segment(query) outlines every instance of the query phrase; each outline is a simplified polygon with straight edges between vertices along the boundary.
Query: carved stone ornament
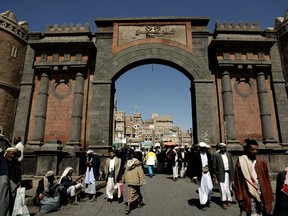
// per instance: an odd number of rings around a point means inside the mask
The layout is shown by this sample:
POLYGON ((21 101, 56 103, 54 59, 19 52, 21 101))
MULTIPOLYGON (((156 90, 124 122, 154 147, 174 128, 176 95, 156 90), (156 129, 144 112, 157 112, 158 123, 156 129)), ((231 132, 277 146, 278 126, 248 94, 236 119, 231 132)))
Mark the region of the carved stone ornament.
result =
POLYGON ((66 98, 71 94, 72 88, 71 83, 70 85, 69 80, 63 79, 58 80, 60 81, 55 81, 54 85, 52 87, 52 94, 57 98, 60 100, 62 100, 66 98))
POLYGON ((135 34, 137 36, 139 36, 141 34, 146 34, 146 38, 152 38, 163 37, 168 34, 175 34, 175 28, 171 26, 152 25, 147 25, 149 26, 145 26, 145 30, 138 29, 135 34))
POLYGON ((254 92, 254 83, 249 79, 241 79, 236 81, 235 80, 234 87, 235 91, 239 96, 247 98, 247 97, 251 96, 254 92), (244 86, 248 89, 247 90, 246 92, 240 91, 239 86, 240 85, 246 85, 244 86))

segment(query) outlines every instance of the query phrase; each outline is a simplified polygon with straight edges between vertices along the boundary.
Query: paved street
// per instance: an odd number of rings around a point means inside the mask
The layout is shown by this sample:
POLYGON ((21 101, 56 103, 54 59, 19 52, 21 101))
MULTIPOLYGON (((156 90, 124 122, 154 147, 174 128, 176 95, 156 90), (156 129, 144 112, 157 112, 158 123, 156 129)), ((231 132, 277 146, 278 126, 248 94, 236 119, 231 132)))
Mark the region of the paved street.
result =
MULTIPOLYGON (((233 204, 229 209, 225 210, 222 209, 219 204, 219 193, 215 191, 212 197, 212 204, 210 208, 207 208, 207 211, 203 211, 198 208, 199 206, 197 190, 197 186, 191 182, 189 178, 179 179, 176 182, 172 181, 171 176, 162 174, 157 174, 152 178, 146 176, 147 184, 142 187, 143 201, 146 204, 141 208, 136 208, 131 211, 130 215, 145 216, 156 216, 163 215, 172 216, 179 215, 183 216, 200 215, 210 216, 222 215, 220 216, 229 215, 239 215, 239 209, 237 204, 233 204)), ((127 185, 124 185, 124 202, 119 204, 118 202, 108 203, 105 198, 105 188, 100 189, 98 192, 98 197, 96 202, 90 202, 89 200, 80 202, 78 206, 69 205, 65 206, 62 210, 47 214, 53 216, 59 215, 63 216, 68 215, 107 216, 111 215, 115 216, 120 215, 125 215, 125 207, 127 189, 127 185)), ((39 212, 35 215, 41 215, 39 212)))

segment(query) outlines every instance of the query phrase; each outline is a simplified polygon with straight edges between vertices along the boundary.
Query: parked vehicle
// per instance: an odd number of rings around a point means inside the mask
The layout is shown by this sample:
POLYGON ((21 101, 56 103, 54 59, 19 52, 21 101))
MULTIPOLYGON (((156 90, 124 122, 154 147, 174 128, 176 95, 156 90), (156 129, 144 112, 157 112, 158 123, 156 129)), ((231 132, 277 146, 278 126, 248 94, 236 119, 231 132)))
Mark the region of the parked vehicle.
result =
POLYGON ((4 135, 0 134, 0 148, 4 151, 6 151, 7 148, 12 147, 12 145, 8 139, 7 138, 6 139, 4 135))

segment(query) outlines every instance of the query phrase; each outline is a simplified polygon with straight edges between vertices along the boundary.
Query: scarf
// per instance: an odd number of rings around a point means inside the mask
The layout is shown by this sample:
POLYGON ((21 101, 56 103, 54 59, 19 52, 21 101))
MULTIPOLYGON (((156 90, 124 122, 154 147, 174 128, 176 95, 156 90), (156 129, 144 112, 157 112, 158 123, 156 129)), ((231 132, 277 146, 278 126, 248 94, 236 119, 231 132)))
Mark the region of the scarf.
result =
POLYGON ((48 177, 50 177, 54 175, 54 171, 48 171, 45 175, 43 179, 44 183, 44 191, 49 192, 49 182, 48 177))
POLYGON ((251 160, 250 161, 246 155, 241 155, 243 156, 239 156, 239 161, 242 173, 243 173, 244 178, 245 178, 249 193, 259 202, 261 203, 261 199, 259 194, 258 191, 256 184, 255 178, 253 177, 254 169, 251 160))
POLYGON ((71 169, 72 170, 74 169, 71 167, 67 167, 62 174, 61 178, 60 176, 59 184, 61 184, 61 181, 63 177, 67 176, 67 175, 71 169))

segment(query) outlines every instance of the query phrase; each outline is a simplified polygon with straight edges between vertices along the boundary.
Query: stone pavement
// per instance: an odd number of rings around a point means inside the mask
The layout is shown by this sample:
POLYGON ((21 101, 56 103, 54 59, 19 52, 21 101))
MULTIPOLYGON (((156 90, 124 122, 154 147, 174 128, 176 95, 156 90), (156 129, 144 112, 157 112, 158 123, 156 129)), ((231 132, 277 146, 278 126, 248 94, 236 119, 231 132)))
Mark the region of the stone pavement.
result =
MULTIPOLYGON (((141 208, 132 209, 130 215, 145 216, 157 216, 161 215, 172 216, 178 215, 185 216, 191 215, 202 216, 202 215, 209 216, 215 216, 219 215, 223 216, 228 215, 239 215, 240 212, 237 204, 233 203, 230 208, 225 210, 221 208, 219 200, 219 191, 213 191, 211 207, 204 211, 199 209, 198 193, 196 192, 197 187, 189 178, 179 179, 176 182, 172 181, 171 176, 162 174, 157 174, 152 178, 146 176, 146 182, 148 183, 141 188, 143 197, 143 202, 146 204, 141 208)), ((89 200, 80 202, 77 206, 70 205, 64 206, 64 209, 48 214, 50 216, 81 215, 94 216, 125 215, 127 189, 127 185, 124 184, 124 202, 120 203, 120 204, 116 201, 110 204, 109 204, 105 198, 105 188, 103 187, 98 190, 97 196, 97 201, 91 203, 89 200)), ((27 203, 31 215, 43 215, 37 211, 37 207, 34 207, 27 203)), ((28 197, 32 195, 34 189, 29 189, 26 194, 28 197)), ((272 184, 273 189, 276 187, 272 184)))

